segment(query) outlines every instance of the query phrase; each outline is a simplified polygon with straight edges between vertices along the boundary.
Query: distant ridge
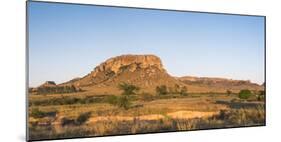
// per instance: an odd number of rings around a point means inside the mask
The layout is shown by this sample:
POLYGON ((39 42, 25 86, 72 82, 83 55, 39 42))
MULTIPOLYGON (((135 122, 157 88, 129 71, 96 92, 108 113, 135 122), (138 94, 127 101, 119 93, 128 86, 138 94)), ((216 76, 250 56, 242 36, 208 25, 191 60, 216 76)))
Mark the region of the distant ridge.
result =
POLYGON ((184 83, 188 85, 199 85, 204 87, 211 88, 219 90, 231 90, 237 92, 241 90, 241 89, 258 90, 263 90, 263 86, 255 83, 253 83, 248 80, 236 80, 223 78, 215 77, 201 77, 189 76, 186 76, 182 77, 177 77, 177 79, 184 83))

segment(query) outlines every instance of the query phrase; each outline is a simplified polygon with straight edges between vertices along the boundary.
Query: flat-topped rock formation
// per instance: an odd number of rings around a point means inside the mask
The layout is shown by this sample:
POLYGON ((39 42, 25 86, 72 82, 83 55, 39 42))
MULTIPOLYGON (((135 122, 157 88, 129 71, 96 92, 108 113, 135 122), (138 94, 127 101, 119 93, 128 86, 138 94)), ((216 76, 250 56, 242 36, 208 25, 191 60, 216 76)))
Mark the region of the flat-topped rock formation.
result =
POLYGON ((188 92, 205 93, 212 92, 216 92, 225 93, 228 89, 234 92, 238 92, 242 89, 257 90, 262 90, 265 88, 261 85, 259 85, 246 80, 236 80, 221 78, 197 77, 190 76, 178 77, 173 77, 167 73, 164 67, 160 58, 154 55, 122 55, 120 56, 112 57, 96 66, 91 72, 83 77, 79 78, 75 78, 67 82, 60 84, 56 85, 54 82, 50 81, 45 82, 42 86, 75 86, 76 88, 80 88, 88 90, 92 93, 101 94, 108 94, 115 93, 119 91, 118 86, 121 83, 127 83, 135 85, 141 88, 141 92, 149 92, 155 95, 155 88, 158 86, 164 85, 170 90, 175 90, 175 86, 176 88, 187 87, 188 92))

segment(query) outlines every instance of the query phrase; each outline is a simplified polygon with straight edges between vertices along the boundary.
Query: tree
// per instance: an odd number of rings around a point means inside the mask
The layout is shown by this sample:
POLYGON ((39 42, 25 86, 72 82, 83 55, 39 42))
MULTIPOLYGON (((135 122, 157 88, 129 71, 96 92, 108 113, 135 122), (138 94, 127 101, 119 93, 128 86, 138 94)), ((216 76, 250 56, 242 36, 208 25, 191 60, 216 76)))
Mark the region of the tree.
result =
POLYGON ((118 106, 127 110, 127 108, 128 110, 131 105, 131 103, 128 96, 121 96, 120 98, 119 96, 118 102, 118 106))
POLYGON ((123 91, 121 95, 117 100, 117 105, 122 108, 126 109, 130 109, 129 108, 131 104, 130 99, 129 97, 134 94, 136 94, 137 91, 139 91, 139 87, 137 87, 137 86, 125 83, 120 84, 118 85, 119 89, 123 91))
POLYGON ((156 93, 159 95, 166 95, 168 93, 167 88, 165 85, 160 85, 162 86, 157 86, 156 89, 156 93))
POLYGON ((239 98, 245 100, 249 98, 252 94, 250 90, 246 89, 242 90, 239 92, 239 98))
POLYGON ((139 91, 139 87, 137 87, 137 86, 125 83, 122 83, 118 85, 119 89, 123 91, 122 94, 123 95, 127 96, 131 95, 136 94, 137 91, 139 91))

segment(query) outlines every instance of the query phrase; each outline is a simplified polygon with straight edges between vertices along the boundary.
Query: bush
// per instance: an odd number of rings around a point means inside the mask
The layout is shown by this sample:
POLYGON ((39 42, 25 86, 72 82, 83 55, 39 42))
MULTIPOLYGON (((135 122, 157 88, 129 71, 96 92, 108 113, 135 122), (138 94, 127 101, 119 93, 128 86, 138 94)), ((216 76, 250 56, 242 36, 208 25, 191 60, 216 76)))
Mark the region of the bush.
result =
POLYGON ((120 99, 116 96, 108 96, 106 100, 106 102, 108 102, 110 104, 114 105, 118 105, 118 101, 120 101, 117 99, 120 99))
POLYGON ((80 114, 76 120, 76 122, 79 126, 80 125, 86 122, 91 116, 91 112, 88 112, 80 114))
POLYGON ((144 92, 140 94, 140 98, 144 101, 150 101, 154 100, 154 99, 153 95, 149 93, 144 92))
POLYGON ((131 105, 130 99, 129 97, 134 94, 136 94, 137 90, 138 92, 140 88, 134 85, 129 84, 125 83, 122 83, 118 85, 118 88, 123 91, 120 97, 114 96, 110 97, 108 101, 109 103, 117 106, 121 108, 128 109, 131 105))
POLYGON ((187 89, 186 86, 183 86, 180 91, 180 95, 184 96, 188 95, 187 93, 187 89))
POLYGON ((91 112, 84 112, 86 113, 82 113, 75 119, 65 118, 65 117, 61 119, 61 126, 72 125, 81 125, 85 123, 87 121, 88 121, 91 116, 91 112))
POLYGON ((118 102, 118 106, 127 110, 127 108, 128 110, 131 105, 131 103, 128 97, 126 96, 121 96, 120 98, 119 96, 118 102))
POLYGON ((46 86, 42 87, 38 87, 37 92, 37 94, 46 94, 61 93, 71 93, 80 91, 82 90, 77 88, 73 85, 69 85, 67 86, 52 86, 50 87, 46 86))
POLYGON ((230 102, 232 103, 236 103, 242 101, 236 98, 233 98, 233 100, 232 98, 230 102))
POLYGON ((85 104, 98 103, 102 103, 107 102, 107 97, 96 97, 90 96, 82 97, 78 97, 60 96, 62 97, 57 98, 59 97, 54 98, 38 100, 32 100, 29 102, 29 106, 39 106, 56 105, 62 105, 79 104, 85 104))
POLYGON ((250 90, 244 89, 246 90, 241 90, 239 93, 239 97, 240 99, 244 99, 245 100, 249 98, 252 94, 250 90))
POLYGON ((160 85, 162 86, 157 86, 156 89, 156 93, 159 95, 164 95, 168 94, 167 87, 164 85, 160 85))
POLYGON ((65 118, 65 117, 61 119, 61 126, 72 125, 76 125, 75 120, 73 119, 65 118))
POLYGON ((128 96, 124 95, 120 96, 111 96, 107 98, 107 102, 112 105, 122 108, 126 109, 130 109, 129 108, 131 105, 131 103, 128 96))
POLYGON ((232 91, 228 90, 226 91, 227 95, 231 95, 232 93, 232 91))
POLYGON ((33 109, 32 110, 30 116, 36 118, 41 118, 45 116, 45 113, 41 111, 37 108, 33 109))
POLYGON ((226 125, 229 124, 238 126, 253 125, 259 124, 263 124, 265 120, 265 112, 264 106, 256 106, 258 107, 245 109, 246 108, 240 109, 222 110, 220 111, 218 115, 212 116, 216 119, 219 120, 223 120, 226 125))
POLYGON ((140 88, 134 85, 129 84, 125 83, 122 83, 118 85, 119 89, 123 91, 122 95, 131 95, 136 94, 136 93, 140 88))
POLYGON ((265 91, 262 90, 261 92, 260 90, 257 96, 257 100, 260 101, 264 101, 265 99, 265 91))
POLYGON ((31 110, 31 112, 30 116, 36 118, 41 118, 49 116, 52 117, 56 116, 57 111, 56 113, 56 111, 47 112, 41 111, 37 108, 35 108, 31 110))

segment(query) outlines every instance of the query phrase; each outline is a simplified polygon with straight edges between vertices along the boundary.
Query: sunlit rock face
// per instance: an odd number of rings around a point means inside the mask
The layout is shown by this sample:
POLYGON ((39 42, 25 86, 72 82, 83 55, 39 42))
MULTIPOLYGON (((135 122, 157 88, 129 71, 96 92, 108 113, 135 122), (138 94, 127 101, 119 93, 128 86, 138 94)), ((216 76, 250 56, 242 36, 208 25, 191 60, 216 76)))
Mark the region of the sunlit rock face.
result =
POLYGON ((96 76, 99 72, 103 72, 105 71, 109 72, 111 71, 116 74, 116 73, 123 72, 121 71, 125 68, 129 68, 130 71, 133 72, 138 68, 145 69, 153 66, 154 67, 158 68, 161 71, 165 71, 164 69, 161 61, 160 58, 154 55, 122 55, 120 56, 114 57, 107 60, 96 67, 92 73, 93 76, 96 76))

